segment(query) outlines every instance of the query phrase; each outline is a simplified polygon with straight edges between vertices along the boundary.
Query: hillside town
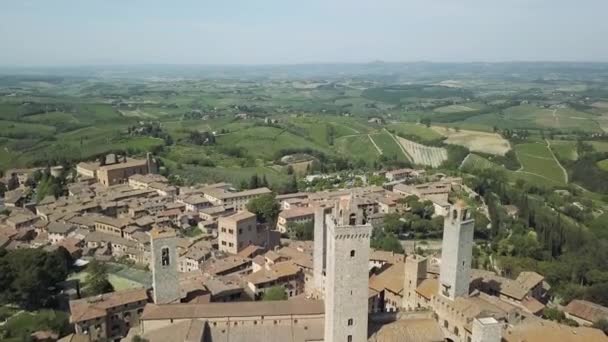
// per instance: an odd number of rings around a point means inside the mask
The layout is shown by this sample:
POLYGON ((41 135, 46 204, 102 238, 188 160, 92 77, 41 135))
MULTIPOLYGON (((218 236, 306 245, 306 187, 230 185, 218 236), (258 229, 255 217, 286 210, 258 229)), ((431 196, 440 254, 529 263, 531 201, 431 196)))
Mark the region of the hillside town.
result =
MULTIPOLYGON (((128 278, 129 269, 145 278, 142 285, 84 297, 79 279, 68 281, 58 290, 63 296, 73 330, 68 336, 49 336, 39 340, 84 341, 318 341, 333 342, 392 341, 465 342, 608 341, 608 337, 593 324, 608 317, 608 307, 578 299, 557 307, 549 300, 550 285, 542 274, 528 270, 508 277, 489 268, 477 267, 473 259, 475 216, 488 216, 484 199, 458 177, 412 169, 395 169, 377 173, 386 180, 381 184, 313 192, 298 192, 278 195, 266 187, 243 189, 229 183, 202 184, 190 186, 175 185, 159 173, 157 163, 150 153, 143 159, 114 155, 78 164, 73 171, 56 168, 10 170, 1 182, 11 185, 4 195, 0 220, 0 248, 9 251, 27 249, 66 250, 79 268, 86 270, 90 263, 120 264, 128 278), (382 230, 387 215, 409 212, 426 204, 432 218, 442 224, 440 248, 435 249, 416 239, 412 248, 405 245, 404 253, 371 248, 376 228, 382 230), (37 171, 56 178, 69 174, 65 194, 39 196, 40 187, 31 179, 37 171), (576 326, 546 319, 544 312, 558 307, 576 326)), ((521 208, 504 206, 509 215, 516 215, 521 208)))

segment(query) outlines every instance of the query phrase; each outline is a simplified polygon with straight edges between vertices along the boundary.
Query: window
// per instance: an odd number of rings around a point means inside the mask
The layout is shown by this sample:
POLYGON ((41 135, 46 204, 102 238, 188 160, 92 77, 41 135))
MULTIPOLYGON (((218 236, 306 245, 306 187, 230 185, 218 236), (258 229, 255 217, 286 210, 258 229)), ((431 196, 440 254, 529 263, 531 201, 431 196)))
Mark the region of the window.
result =
POLYGON ((221 243, 224 247, 226 245, 226 241, 221 241, 221 243))
POLYGON ((446 320, 444 320, 444 328, 446 328, 446 330, 449 326, 448 321, 446 320))
POLYGON ((355 255, 355 250, 351 250, 350 253, 350 257, 354 257, 355 255))
POLYGON ((242 234, 242 230, 240 227, 238 230, 238 234, 242 234))
POLYGON ((348 335, 347 338, 347 342, 352 342, 353 340, 353 339, 352 335, 348 335))
POLYGON ((161 262, 162 266, 166 266, 170 265, 169 247, 163 247, 161 250, 161 262))
POLYGON ((348 326, 352 326, 353 324, 353 320, 354 319, 350 318, 348 320, 348 326))

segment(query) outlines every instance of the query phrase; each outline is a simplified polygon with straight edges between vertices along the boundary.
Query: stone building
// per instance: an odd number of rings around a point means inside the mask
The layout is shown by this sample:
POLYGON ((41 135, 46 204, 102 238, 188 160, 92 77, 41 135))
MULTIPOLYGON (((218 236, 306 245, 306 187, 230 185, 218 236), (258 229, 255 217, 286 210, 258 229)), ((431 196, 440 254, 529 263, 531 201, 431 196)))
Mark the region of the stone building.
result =
POLYGON ((165 230, 153 229, 150 234, 151 242, 151 265, 154 288, 153 293, 153 299, 156 304, 163 304, 179 302, 181 294, 178 284, 178 274, 177 265, 178 261, 177 254, 177 239, 175 231, 172 229, 165 230))
POLYGON ((148 296, 145 289, 136 289, 111 293, 70 301, 70 323, 74 324, 74 327, 76 335, 87 336, 89 341, 95 341, 116 340, 126 336, 130 328, 139 324, 139 319, 148 301, 148 296))
POLYGON ((474 229, 474 222, 464 202, 460 202, 452 207, 449 215, 444 221, 444 228, 442 244, 442 258, 440 268, 440 291, 442 296, 453 300, 458 297, 465 296, 469 294, 474 229))
POLYGON ((218 221, 218 246, 219 250, 227 253, 236 254, 250 245, 262 246, 268 249, 272 248, 279 243, 280 235, 277 231, 270 231, 266 225, 258 224, 256 219, 256 215, 247 211, 242 211, 226 217, 220 217, 218 221))
POLYGON ((327 229, 327 251, 325 293, 325 341, 335 341, 360 342, 367 341, 368 325, 368 271, 370 240, 372 227, 367 222, 363 211, 357 209, 355 196, 349 196, 339 200, 334 208, 334 213, 326 217, 327 229))

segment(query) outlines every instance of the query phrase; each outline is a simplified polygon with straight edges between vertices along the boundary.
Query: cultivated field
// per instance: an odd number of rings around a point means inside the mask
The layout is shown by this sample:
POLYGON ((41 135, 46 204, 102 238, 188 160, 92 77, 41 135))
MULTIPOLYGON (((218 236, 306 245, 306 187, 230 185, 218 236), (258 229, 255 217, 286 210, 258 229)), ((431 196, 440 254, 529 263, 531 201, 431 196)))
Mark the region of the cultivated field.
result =
POLYGON ((576 143, 577 142, 573 141, 551 140, 550 143, 551 149, 560 160, 567 160, 574 161, 578 159, 578 155, 576 147, 576 143))
POLYGON ((556 185, 562 185, 567 183, 567 175, 544 142, 539 142, 537 143, 531 143, 519 144, 514 147, 518 158, 523 168, 515 172, 526 174, 529 174, 540 177, 552 182, 556 185))
POLYGON ((427 166, 436 167, 440 166, 443 162, 447 160, 447 153, 446 149, 438 147, 431 147, 420 144, 414 142, 400 137, 396 137, 414 164, 427 166))
POLYGON ((457 130, 444 127, 433 126, 433 129, 438 133, 446 137, 445 143, 463 146, 468 148, 471 151, 480 152, 497 155, 505 155, 511 148, 509 142, 498 134, 467 130, 457 130))
POLYGON ((476 108, 473 108, 467 105, 449 105, 447 106, 441 107, 434 109, 435 112, 442 113, 454 113, 469 112, 477 110, 476 108))
POLYGON ((336 139, 335 144, 336 149, 341 155, 353 157, 367 161, 372 161, 376 159, 380 154, 374 146, 367 135, 356 135, 354 136, 349 136, 336 139))
POLYGON ((386 131, 382 131, 381 133, 371 134, 369 135, 375 144, 381 150, 383 155, 387 156, 389 158, 400 160, 407 160, 408 158, 403 151, 397 142, 390 133, 386 131))
POLYGON ((431 141, 436 140, 442 138, 442 135, 441 135, 432 129, 425 126, 421 124, 405 123, 392 123, 387 125, 387 128, 392 131, 399 135, 406 136, 413 136, 424 141, 431 141))
POLYGON ((597 164, 599 168, 605 171, 608 171, 608 159, 604 159, 606 160, 599 161, 597 164))
POLYGON ((594 147, 595 151, 600 152, 608 152, 608 142, 600 141, 589 141, 590 144, 594 147))

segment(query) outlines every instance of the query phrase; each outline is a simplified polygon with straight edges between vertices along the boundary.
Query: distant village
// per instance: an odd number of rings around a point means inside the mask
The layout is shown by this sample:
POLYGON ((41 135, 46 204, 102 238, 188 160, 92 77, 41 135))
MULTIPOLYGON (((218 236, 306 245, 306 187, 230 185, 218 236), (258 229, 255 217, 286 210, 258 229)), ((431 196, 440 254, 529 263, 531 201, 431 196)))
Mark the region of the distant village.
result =
MULTIPOLYGON (((66 282, 64 289, 74 331, 60 341, 324 341, 329 342, 394 341, 465 342, 608 341, 603 331, 589 327, 600 318, 608 317, 608 308, 578 299, 563 308, 568 318, 581 324, 576 328, 540 318, 548 303, 549 286, 543 276, 535 272, 522 272, 513 279, 472 267, 474 221, 468 201, 484 201, 460 178, 411 169, 388 170, 378 173, 386 179, 382 185, 276 195, 268 187, 240 190, 228 183, 175 186, 159 173, 156 161, 151 154, 141 159, 115 155, 78 164, 67 186, 67 196, 46 196, 35 201, 36 191, 30 180, 36 169, 9 170, 1 181, 9 185, 0 207, 0 247, 9 250, 40 248, 51 252, 63 246, 81 268, 93 261, 123 263, 151 273, 149 285, 83 298, 78 281, 66 282), (410 248, 403 254, 371 249, 372 227, 382 227, 384 215, 411 210, 404 199, 413 196, 433 204, 434 216, 445 220, 441 250, 410 248), (264 196, 273 196, 281 209, 275 221, 265 220, 247 208, 249 203, 264 196), (314 228, 314 240, 296 240, 288 237, 293 225, 311 224, 314 228), (265 299, 279 287, 285 297, 271 301, 265 299)), ((55 178, 66 170, 58 166, 47 170, 55 178)), ((505 208, 510 215, 517 215, 517 207, 505 208)), ((486 215, 483 203, 477 210, 486 215)))

